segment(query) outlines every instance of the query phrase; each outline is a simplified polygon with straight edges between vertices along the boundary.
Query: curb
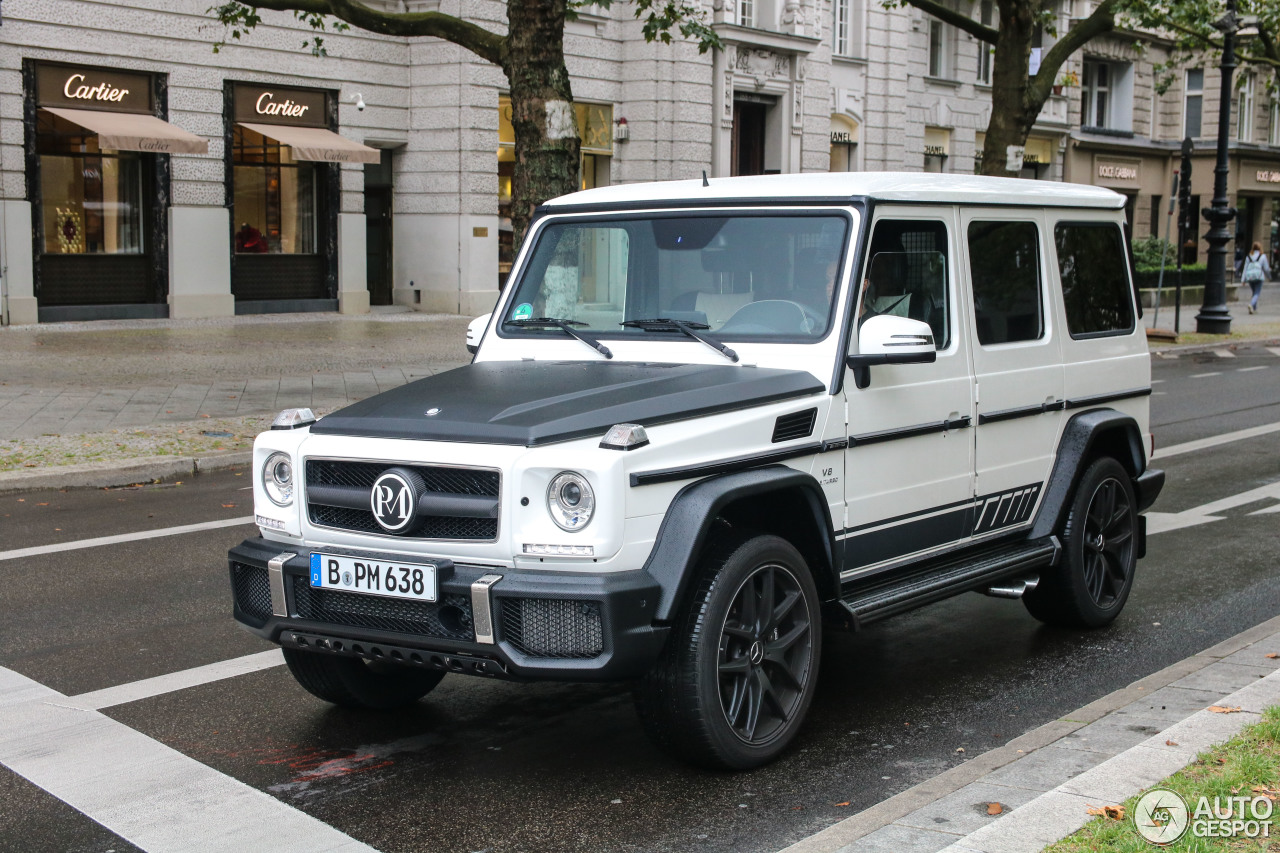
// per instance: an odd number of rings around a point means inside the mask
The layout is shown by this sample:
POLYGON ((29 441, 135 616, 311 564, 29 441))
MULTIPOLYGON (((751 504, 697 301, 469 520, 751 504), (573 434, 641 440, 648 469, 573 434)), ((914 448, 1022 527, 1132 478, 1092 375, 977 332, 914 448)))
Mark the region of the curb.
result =
POLYGON ((1266 337, 1264 338, 1228 340, 1215 343, 1173 345, 1156 348, 1149 348, 1150 354, 1157 357, 1167 354, 1188 354, 1225 348, 1257 345, 1264 346, 1280 345, 1280 338, 1274 337, 1266 337))
POLYGON ((832 853, 960 789, 993 771, 1025 757, 1098 720, 1119 709, 1280 631, 1279 615, 1130 684, 1026 733, 1002 746, 988 751, 786 847, 779 853, 832 853))
POLYGON ((0 472, 0 494, 26 491, 116 487, 156 481, 179 476, 186 476, 250 464, 253 451, 233 451, 205 456, 157 456, 65 466, 58 466, 32 470, 0 472))

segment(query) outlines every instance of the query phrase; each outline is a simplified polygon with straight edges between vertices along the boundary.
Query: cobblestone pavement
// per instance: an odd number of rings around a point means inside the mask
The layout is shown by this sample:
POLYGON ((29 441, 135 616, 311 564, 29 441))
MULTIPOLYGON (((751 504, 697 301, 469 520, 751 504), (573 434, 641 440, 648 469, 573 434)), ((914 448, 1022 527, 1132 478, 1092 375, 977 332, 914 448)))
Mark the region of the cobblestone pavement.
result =
POLYGON ((466 363, 465 330, 470 317, 397 313, 353 317, 330 314, 265 315, 195 321, 131 321, 57 324, 0 328, 0 436, 13 438, 103 432, 107 430, 210 418, 267 414, 295 405, 330 410, 413 380, 466 363))

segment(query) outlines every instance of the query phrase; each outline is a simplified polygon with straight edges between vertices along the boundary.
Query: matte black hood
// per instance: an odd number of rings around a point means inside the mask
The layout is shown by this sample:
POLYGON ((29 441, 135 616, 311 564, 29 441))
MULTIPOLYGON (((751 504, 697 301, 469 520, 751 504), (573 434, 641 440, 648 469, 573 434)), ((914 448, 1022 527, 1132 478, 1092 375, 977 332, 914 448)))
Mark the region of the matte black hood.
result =
POLYGON ((826 390, 824 385, 806 372, 750 367, 608 362, 520 362, 479 362, 416 381, 362 401, 321 419, 310 430, 314 434, 532 446, 602 434, 616 423, 658 424, 757 406, 768 402, 811 395, 826 390), (427 410, 438 409, 438 414, 428 417, 427 410))

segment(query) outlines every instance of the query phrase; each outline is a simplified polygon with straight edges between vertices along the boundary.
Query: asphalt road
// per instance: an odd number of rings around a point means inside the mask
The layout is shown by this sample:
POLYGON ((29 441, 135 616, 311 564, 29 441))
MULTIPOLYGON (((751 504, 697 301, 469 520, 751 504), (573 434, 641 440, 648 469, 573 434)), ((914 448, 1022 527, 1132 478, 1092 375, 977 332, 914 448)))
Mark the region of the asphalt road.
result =
MULTIPOLYGON (((1249 515, 1276 502, 1270 499, 1224 512, 1225 520, 1154 535, 1125 613, 1107 630, 1080 632, 1044 628, 1016 602, 968 595, 826 641, 819 691, 806 729, 791 753, 772 766, 744 774, 695 771, 653 750, 640 731, 626 686, 518 685, 452 676, 413 709, 387 714, 361 714, 330 708, 302 691, 281 666, 104 709, 107 716, 382 851, 773 851, 1152 672, 1280 613, 1280 529, 1274 514, 1249 515)), ((224 551, 254 530, 241 525, 1 561, 0 664, 69 696, 263 651, 270 647, 233 625, 224 551)), ((157 488, 0 496, 0 551, 247 516, 252 512, 246 472, 229 471, 157 488)), ((1155 360, 1152 408, 1157 448, 1280 421, 1280 354, 1255 345, 1227 358, 1206 354, 1155 360)), ((1280 431, 1158 461, 1169 478, 1156 510, 1178 512, 1280 480, 1280 431)), ((0 767, 0 850, 124 851, 135 847, 9 770, 0 767)))

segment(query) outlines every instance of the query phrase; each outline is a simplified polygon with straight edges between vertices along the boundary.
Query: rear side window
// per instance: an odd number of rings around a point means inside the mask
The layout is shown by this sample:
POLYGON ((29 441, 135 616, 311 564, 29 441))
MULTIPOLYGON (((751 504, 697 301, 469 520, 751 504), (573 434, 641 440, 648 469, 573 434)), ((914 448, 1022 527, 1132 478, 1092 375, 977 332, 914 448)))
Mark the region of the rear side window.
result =
POLYGON ((1055 228, 1055 238, 1066 313, 1067 328, 1072 338, 1129 333, 1134 329, 1132 293, 1127 274, 1127 261, 1120 227, 1110 223, 1059 223, 1055 228))
POLYGON ((968 237, 977 336, 980 344, 991 345, 1041 339, 1044 333, 1040 279, 1040 255, 1037 225, 1032 222, 1002 221, 974 221, 969 224, 968 237))

